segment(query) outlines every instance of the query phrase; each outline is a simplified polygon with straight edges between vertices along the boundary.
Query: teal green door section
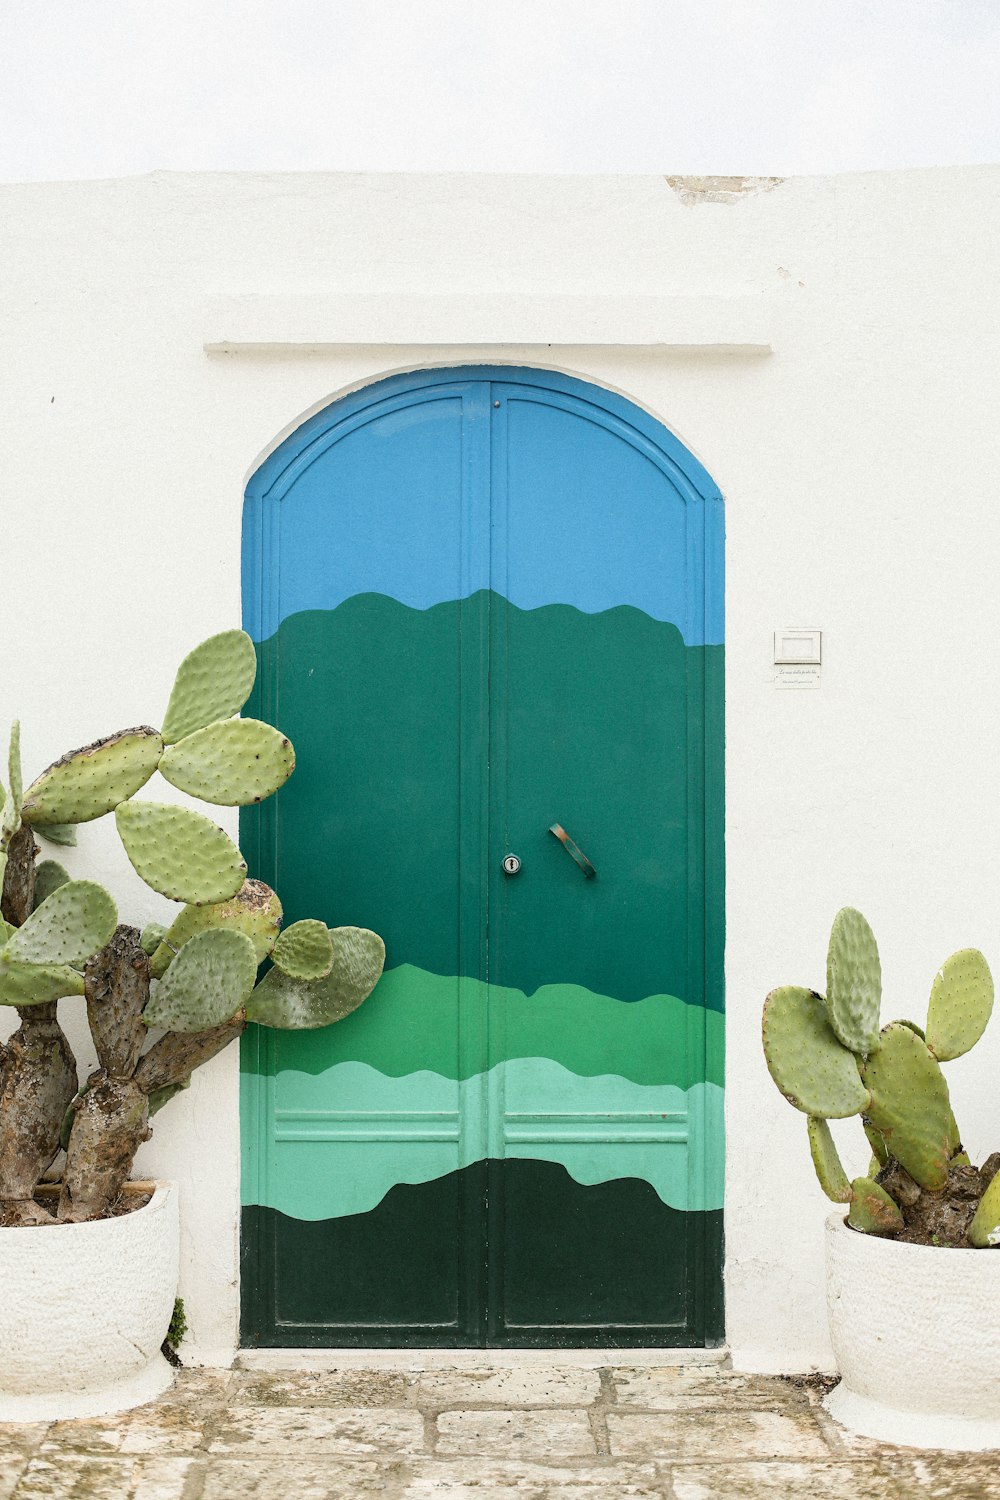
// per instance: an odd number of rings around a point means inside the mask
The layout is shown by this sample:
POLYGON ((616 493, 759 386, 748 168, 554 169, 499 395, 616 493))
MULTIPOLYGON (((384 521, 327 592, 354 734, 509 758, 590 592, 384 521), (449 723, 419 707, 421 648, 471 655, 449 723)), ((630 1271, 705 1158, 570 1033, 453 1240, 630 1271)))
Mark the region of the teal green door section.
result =
POLYGON ((371 384, 312 417, 266 461, 248 486, 244 523, 244 617, 261 659, 254 713, 279 724, 297 746, 298 771, 281 796, 244 813, 243 840, 252 871, 280 888, 287 914, 374 927, 386 940, 387 972, 362 1009, 326 1032, 247 1031, 242 1054, 244 1343, 277 1346, 694 1346, 721 1338, 723 817, 723 523, 721 495, 699 462, 654 418, 614 393, 567 376, 508 366, 420 371, 371 384))

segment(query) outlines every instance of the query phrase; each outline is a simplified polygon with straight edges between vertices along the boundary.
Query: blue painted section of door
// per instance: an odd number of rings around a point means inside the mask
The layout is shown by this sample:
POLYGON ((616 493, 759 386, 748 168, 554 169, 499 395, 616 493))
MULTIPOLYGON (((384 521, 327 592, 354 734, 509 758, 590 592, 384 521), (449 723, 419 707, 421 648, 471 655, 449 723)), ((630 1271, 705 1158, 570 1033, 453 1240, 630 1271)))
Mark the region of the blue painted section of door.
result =
POLYGON ((602 389, 599 404, 585 396, 587 386, 544 371, 531 371, 531 387, 546 394, 542 404, 515 382, 516 370, 506 367, 475 367, 464 373, 513 391, 514 404, 506 411, 518 470, 504 478, 508 513, 492 518, 493 535, 505 530, 501 572, 484 538, 468 532, 479 511, 469 491, 474 484, 478 426, 490 424, 490 411, 477 409, 477 391, 452 371, 422 372, 419 391, 408 374, 379 382, 377 414, 364 396, 346 399, 337 420, 326 409, 296 432, 294 457, 283 444, 254 477, 253 491, 308 515, 331 505, 324 454, 336 446, 338 482, 345 494, 366 496, 366 504, 338 509, 337 551, 317 547, 310 526, 283 526, 280 593, 248 597, 244 624, 256 641, 267 639, 292 612, 333 608, 358 593, 380 594, 420 610, 492 587, 521 610, 560 602, 590 614, 626 604, 678 627, 687 646, 719 645, 723 640, 723 559, 720 528, 691 527, 688 512, 720 502, 719 489, 690 452, 659 423, 625 400, 602 389), (665 475, 677 497, 668 516, 664 512, 665 475), (537 505, 534 498, 549 491, 561 497, 558 505, 537 505), (615 474, 614 492, 608 492, 607 473, 615 474))

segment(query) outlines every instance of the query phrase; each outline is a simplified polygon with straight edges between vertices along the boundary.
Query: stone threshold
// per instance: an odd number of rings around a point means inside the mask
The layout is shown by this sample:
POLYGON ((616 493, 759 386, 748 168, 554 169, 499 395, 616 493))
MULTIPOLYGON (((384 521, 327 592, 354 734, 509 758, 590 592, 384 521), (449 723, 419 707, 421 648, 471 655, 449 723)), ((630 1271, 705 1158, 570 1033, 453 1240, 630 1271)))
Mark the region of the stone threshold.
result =
POLYGON ((711 1348, 631 1348, 506 1350, 486 1348, 435 1349, 244 1349, 237 1353, 234 1368, 249 1371, 279 1371, 320 1372, 332 1370, 409 1371, 466 1370, 489 1371, 545 1367, 551 1368, 601 1369, 611 1367, 654 1367, 667 1368, 720 1364, 729 1358, 727 1347, 711 1348))

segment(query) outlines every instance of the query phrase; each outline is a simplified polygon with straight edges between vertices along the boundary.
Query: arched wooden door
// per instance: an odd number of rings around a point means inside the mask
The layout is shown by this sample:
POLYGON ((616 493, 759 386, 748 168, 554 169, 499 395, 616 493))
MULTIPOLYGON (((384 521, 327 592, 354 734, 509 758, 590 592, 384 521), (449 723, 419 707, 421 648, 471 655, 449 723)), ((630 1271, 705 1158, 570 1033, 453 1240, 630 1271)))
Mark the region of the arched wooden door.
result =
POLYGON ((244 536, 245 621, 261 656, 255 714, 279 723, 298 748, 298 772, 279 797, 245 814, 244 843, 252 871, 280 888, 289 921, 306 915, 376 928, 386 939, 388 970, 370 1000, 348 1020, 322 1033, 247 1032, 243 1056, 244 1341, 267 1345, 693 1345, 721 1335, 723 756, 721 497, 704 469, 662 425, 624 399, 579 380, 527 368, 475 367, 404 374, 366 387, 309 419, 262 465, 247 490, 244 536), (596 876, 549 829, 562 826, 596 876))

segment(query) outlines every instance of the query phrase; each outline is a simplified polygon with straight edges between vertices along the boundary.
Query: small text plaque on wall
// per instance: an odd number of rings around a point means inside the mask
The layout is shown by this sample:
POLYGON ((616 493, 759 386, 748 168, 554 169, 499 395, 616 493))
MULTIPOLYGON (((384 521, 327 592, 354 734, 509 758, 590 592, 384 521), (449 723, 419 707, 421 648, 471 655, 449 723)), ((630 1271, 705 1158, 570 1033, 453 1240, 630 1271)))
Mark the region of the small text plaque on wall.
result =
POLYGON ((822 631, 811 627, 790 627, 774 631, 773 657, 775 670, 773 683, 777 689, 818 689, 821 683, 822 657, 822 631))

